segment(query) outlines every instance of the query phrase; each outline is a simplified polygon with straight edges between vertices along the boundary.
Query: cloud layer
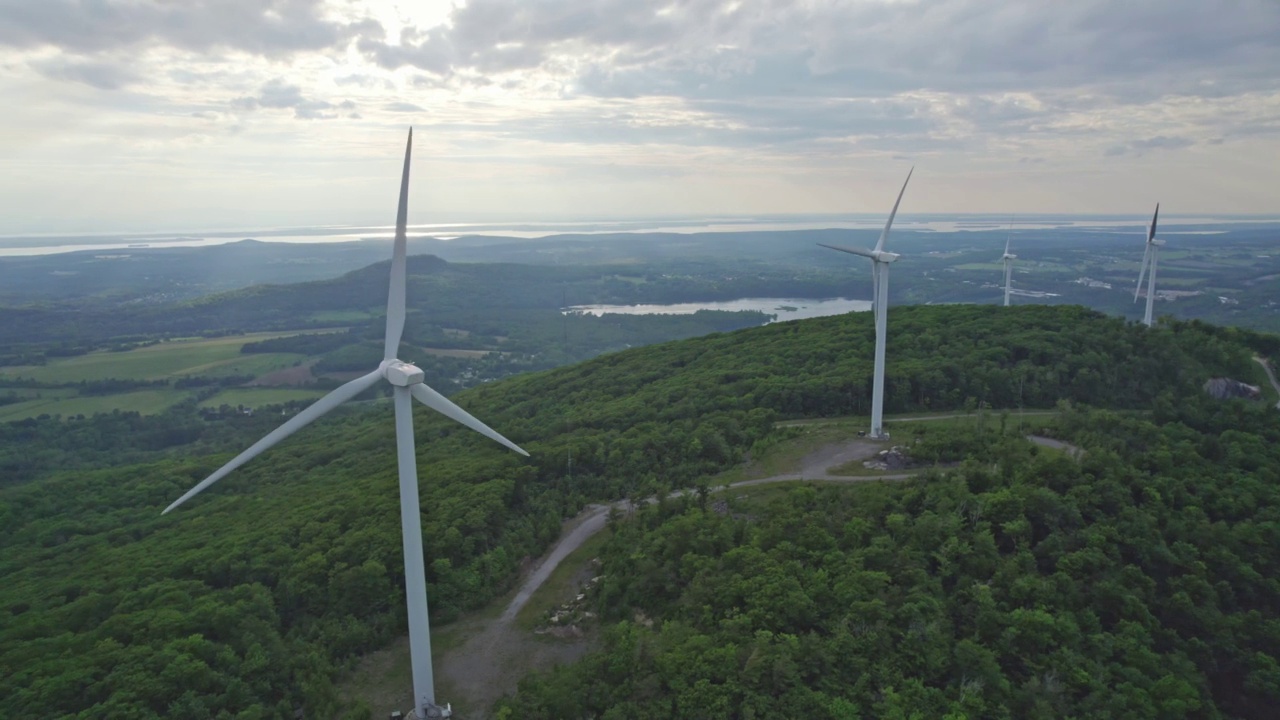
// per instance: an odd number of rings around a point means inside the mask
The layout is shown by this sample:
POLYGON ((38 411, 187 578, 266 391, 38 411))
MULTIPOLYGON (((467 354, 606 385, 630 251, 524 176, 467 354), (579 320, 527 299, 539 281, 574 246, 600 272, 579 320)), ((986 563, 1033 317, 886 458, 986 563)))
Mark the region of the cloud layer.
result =
MULTIPOLYGON (((60 154, 153 173, 161 150, 187 149, 208 184, 246 158, 275 157, 253 172, 311 173, 300 158, 327 157, 352 177, 379 177, 382 139, 409 121, 424 127, 433 158, 453 176, 439 194, 460 201, 457 212, 482 214, 501 206, 572 214, 577 203, 549 198, 549 186, 592 197, 600 211, 657 214, 765 209, 775 212, 873 210, 882 203, 861 200, 909 161, 922 165, 919 210, 1004 210, 1030 203, 1038 210, 1116 210, 1135 184, 1150 183, 1151 192, 1201 202, 1195 210, 1275 211, 1259 189, 1278 177, 1260 158, 1280 152, 1280 8, 1273 0, 1150 0, 1011 3, 999 0, 702 0, 647 2, 640 0, 470 0, 464 4, 324 0, 0 0, 0 90, 23 103, 0 127, 23 142, 8 158, 32 173, 21 186, 49 191, 59 178, 60 154), (44 169, 30 160, 35 149, 53 156, 44 169)), ((345 192, 332 209, 355 212, 360 193, 345 192)), ((282 190, 262 197, 286 205, 299 199, 282 190)), ((244 179, 227 180, 217 193, 231 193, 244 179)))

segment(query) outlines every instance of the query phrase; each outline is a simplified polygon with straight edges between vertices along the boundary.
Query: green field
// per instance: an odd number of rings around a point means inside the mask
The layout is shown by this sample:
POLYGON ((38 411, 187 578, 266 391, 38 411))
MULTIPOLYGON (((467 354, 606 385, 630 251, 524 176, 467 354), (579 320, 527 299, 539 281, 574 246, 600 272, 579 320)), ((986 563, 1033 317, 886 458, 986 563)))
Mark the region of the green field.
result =
POLYGON ((144 414, 157 414, 188 396, 189 392, 169 389, 155 389, 101 396, 68 397, 60 394, 69 391, 43 390, 41 399, 0 406, 0 422, 19 420, 45 414, 69 417, 81 414, 88 416, 98 413, 108 413, 114 410, 135 411, 144 414))
POLYGON ((311 313, 309 317, 313 322, 336 323, 355 323, 364 321, 376 316, 374 312, 355 310, 329 310, 327 311, 319 311, 311 313))
POLYGON ((326 392, 322 390, 296 389, 292 388, 267 388, 246 387, 227 389, 200 403, 200 407, 216 408, 224 404, 234 406, 242 405, 253 408, 299 400, 312 400, 320 397, 326 392))
POLYGON ((223 338, 170 341, 125 352, 100 351, 80 356, 56 359, 43 366, 15 366, 0 370, 0 386, 8 378, 26 378, 42 382, 59 383, 100 380, 109 378, 147 380, 170 379, 188 375, 218 376, 235 375, 259 375, 290 366, 303 359, 302 355, 285 353, 244 355, 240 353, 241 347, 249 342, 297 334, 293 332, 257 333, 223 338))

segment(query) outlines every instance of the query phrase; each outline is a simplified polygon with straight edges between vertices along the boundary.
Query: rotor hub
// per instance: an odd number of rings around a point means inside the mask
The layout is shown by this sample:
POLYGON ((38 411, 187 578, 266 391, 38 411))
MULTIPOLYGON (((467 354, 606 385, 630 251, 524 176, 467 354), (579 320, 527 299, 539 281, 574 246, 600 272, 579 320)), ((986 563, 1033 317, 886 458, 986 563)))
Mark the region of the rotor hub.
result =
POLYGON ((425 377, 424 372, 419 368, 411 364, 396 359, 383 362, 382 367, 383 374, 387 381, 395 386, 406 387, 423 382, 425 377))

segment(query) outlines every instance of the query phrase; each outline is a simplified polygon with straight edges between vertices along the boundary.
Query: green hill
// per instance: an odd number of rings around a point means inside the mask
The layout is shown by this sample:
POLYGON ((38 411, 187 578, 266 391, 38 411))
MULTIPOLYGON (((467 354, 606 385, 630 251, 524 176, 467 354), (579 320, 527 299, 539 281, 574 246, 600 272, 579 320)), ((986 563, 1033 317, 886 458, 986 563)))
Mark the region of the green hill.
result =
MULTIPOLYGON (((306 430, 242 469, 181 511, 161 518, 158 510, 228 458, 223 454, 54 475, 0 493, 0 717, 288 717, 297 705, 322 718, 336 707, 331 677, 345 662, 402 632, 401 560, 390 407, 375 404, 351 409, 306 430)), ((866 313, 757 328, 606 355, 576 366, 517 377, 460 393, 457 402, 533 453, 527 462, 423 412, 417 419, 425 541, 433 616, 439 623, 481 605, 511 585, 523 558, 538 554, 585 502, 688 484, 738 462, 754 445, 776 440, 776 419, 854 413, 868 406, 872 327, 866 313), (573 478, 565 473, 564 458, 573 449, 573 478)), ((917 306, 891 310, 888 410, 959 408, 977 401, 1000 407, 1051 405, 1061 399, 1112 408, 1155 409, 1166 417, 1199 396, 1199 385, 1210 376, 1254 377, 1250 353, 1274 351, 1276 338, 1193 323, 1148 330, 1077 307, 917 306)), ((873 523, 859 537, 891 546, 900 538, 873 523)))

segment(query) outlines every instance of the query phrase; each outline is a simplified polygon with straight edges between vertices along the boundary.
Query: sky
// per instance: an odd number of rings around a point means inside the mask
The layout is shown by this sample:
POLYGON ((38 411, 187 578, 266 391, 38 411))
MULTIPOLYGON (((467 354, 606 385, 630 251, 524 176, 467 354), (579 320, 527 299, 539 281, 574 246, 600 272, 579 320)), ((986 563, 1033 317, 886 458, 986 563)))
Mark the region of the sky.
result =
POLYGON ((916 167, 902 213, 1017 212, 1147 214, 1158 200, 1166 213, 1280 213, 1280 2, 1273 0, 693 0, 682 2, 630 0, 0 0, 0 234, 391 224, 406 130, 416 128, 411 223, 832 213, 886 213, 909 167, 916 167))

